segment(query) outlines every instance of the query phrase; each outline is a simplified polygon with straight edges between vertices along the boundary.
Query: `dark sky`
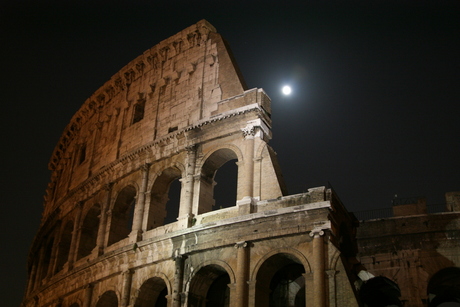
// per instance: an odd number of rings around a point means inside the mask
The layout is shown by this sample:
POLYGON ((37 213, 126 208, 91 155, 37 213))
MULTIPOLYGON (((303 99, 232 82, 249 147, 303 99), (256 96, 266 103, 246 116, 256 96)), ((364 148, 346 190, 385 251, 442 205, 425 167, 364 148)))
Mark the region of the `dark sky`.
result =
POLYGON ((12 4, 0 4, 1 132, 1 270, 2 306, 18 306, 22 298, 26 277, 27 253, 39 224, 43 202, 42 198, 50 175, 47 164, 60 135, 72 116, 89 96, 127 63, 162 40, 203 19, 208 19, 228 41, 249 87, 263 88, 272 99, 273 139, 271 143, 277 153, 290 194, 331 183, 347 208, 352 211, 389 207, 395 194, 401 197, 426 196, 429 204, 443 203, 444 192, 460 190, 460 6, 457 1, 367 1, 373 3, 346 1, 255 1, 161 1, 82 1, 16 1, 12 4), (280 90, 285 83, 291 84, 294 92, 290 97, 282 97, 280 90))

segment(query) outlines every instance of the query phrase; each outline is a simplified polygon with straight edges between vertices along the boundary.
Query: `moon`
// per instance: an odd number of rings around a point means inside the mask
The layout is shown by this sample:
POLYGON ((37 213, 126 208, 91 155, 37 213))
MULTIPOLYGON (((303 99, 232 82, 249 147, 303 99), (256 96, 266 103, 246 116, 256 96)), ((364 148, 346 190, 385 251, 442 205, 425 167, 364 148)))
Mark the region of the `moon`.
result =
POLYGON ((292 91, 290 86, 286 85, 282 88, 282 91, 285 96, 286 94, 286 96, 291 94, 291 90, 292 91))

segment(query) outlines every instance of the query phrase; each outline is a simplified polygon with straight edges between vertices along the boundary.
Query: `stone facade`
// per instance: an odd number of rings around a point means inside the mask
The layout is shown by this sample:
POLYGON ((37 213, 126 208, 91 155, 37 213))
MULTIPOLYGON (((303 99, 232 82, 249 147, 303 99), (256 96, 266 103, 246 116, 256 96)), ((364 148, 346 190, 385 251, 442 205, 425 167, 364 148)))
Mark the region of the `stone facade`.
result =
POLYGON ((355 236, 357 221, 345 209, 331 189, 313 188, 306 193, 287 196, 274 150, 267 144, 271 138, 271 116, 270 99, 262 89, 246 89, 226 43, 209 23, 201 21, 148 50, 124 67, 85 102, 66 128, 53 153, 49 166, 52 172, 51 181, 47 189, 43 219, 29 256, 29 279, 23 306, 65 306, 78 307, 137 306, 359 306, 355 295, 353 267, 356 251, 355 236), (216 172, 228 161, 237 161, 236 203, 221 209, 214 196, 216 172), (180 181, 179 204, 171 204, 170 186, 176 181, 180 181))
POLYGON ((429 302, 435 295, 439 295, 433 282, 437 273, 443 271, 448 274, 453 273, 450 278, 456 293, 460 297, 460 240, 460 193, 451 192, 446 194, 446 207, 444 212, 428 214, 425 200, 420 198, 410 202, 393 206, 394 217, 362 221, 358 229, 357 236, 359 251, 359 258, 368 271, 377 276, 385 276, 398 284, 401 290, 401 301, 405 302, 405 306, 417 307, 428 306, 429 302))
POLYGON ((247 89, 226 43, 211 25, 203 20, 154 46, 124 67, 86 101, 65 129, 52 155, 49 165, 52 175, 46 192, 43 217, 29 256, 29 278, 22 307, 80 307, 213 306, 277 306, 342 307, 365 306, 358 294, 369 273, 386 276, 400 285, 405 306, 428 306, 428 302, 441 292, 439 272, 446 268, 453 277, 460 262, 460 193, 447 194, 447 214, 427 214, 423 201, 394 207, 396 217, 362 222, 360 228, 357 218, 345 209, 333 190, 323 187, 312 188, 303 194, 287 195, 275 152, 268 144, 271 138, 271 101, 262 89, 247 89), (234 201, 229 207, 216 200, 216 174, 225 164, 236 162, 234 201), (170 188, 177 183, 181 191, 170 188))

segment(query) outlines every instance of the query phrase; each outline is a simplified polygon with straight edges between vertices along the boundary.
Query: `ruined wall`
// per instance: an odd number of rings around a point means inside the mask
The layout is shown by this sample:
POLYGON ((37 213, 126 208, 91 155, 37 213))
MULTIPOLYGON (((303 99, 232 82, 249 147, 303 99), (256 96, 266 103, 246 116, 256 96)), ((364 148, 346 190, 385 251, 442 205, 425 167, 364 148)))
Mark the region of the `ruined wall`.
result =
MULTIPOLYGON (((214 27, 204 20, 165 40, 148 50, 125 66, 87 100, 69 123, 53 153, 49 166, 53 172, 48 191, 47 203, 56 202, 65 197, 67 193, 98 173, 101 169, 145 145, 182 131, 186 128, 201 121, 205 121, 218 114, 247 105, 249 101, 243 99, 226 102, 225 99, 243 94, 246 88, 232 59, 231 55, 220 35, 216 33, 214 27)), ((265 107, 269 107, 269 103, 262 103, 265 107)))
POLYGON ((271 111, 269 98, 262 89, 246 89, 227 46, 209 22, 200 21, 145 52, 123 68, 89 98, 71 120, 54 151, 49 165, 52 172, 41 225, 29 255, 29 278, 23 306, 109 307, 114 306, 263 306, 281 300, 285 303, 309 306, 357 306, 353 283, 352 266, 347 259, 354 257, 355 222, 332 191, 323 187, 314 188, 303 194, 287 196, 275 151, 267 144, 271 138, 271 111), (219 187, 215 174, 227 163, 236 163, 234 204, 216 199, 215 192, 219 187), (345 245, 340 242, 349 242, 346 253, 342 254, 345 245))
POLYGON ((376 276, 382 275, 396 282, 401 289, 402 294, 401 299, 409 306, 428 306, 428 283, 435 273, 445 268, 454 267, 460 267, 460 212, 448 212, 433 214, 422 214, 375 220, 362 221, 358 229, 357 235, 359 250, 359 256, 362 263, 370 272, 376 276))

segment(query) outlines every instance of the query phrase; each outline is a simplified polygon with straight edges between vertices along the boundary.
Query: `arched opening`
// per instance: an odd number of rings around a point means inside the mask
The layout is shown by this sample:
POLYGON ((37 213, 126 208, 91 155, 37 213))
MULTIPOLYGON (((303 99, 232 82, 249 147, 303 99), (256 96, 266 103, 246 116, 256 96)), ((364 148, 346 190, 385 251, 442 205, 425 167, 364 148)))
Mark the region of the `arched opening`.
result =
POLYGON ((62 232, 58 247, 57 260, 55 269, 55 273, 56 273, 62 270, 64 266, 67 262, 69 257, 70 248, 72 239, 73 226, 73 222, 72 221, 68 221, 65 225, 63 232, 62 232))
POLYGON ((79 307, 79 304, 78 303, 74 303, 69 306, 70 307, 79 307))
POLYGON ((460 268, 456 267, 450 267, 442 269, 432 276, 428 284, 427 290, 430 302, 428 307, 460 307, 460 268))
POLYGON ((108 244, 109 245, 113 244, 121 240, 126 238, 130 233, 132 229, 133 218, 135 205, 136 190, 134 186, 129 185, 121 190, 118 195, 115 203, 112 210, 110 228, 108 244))
POLYGON ((83 221, 81 229, 79 245, 78 249, 77 258, 78 259, 82 258, 90 254, 92 250, 96 247, 97 241, 97 236, 99 224, 99 219, 101 212, 99 204, 95 204, 87 213, 83 221))
POLYGON ((364 307, 400 307, 404 305, 400 300, 401 292, 399 286, 393 281, 383 276, 378 276, 368 280, 364 282, 359 291, 359 295, 364 307))
POLYGON ((237 188, 237 176, 238 172, 236 164, 232 162, 237 159, 236 153, 229 149, 220 149, 210 155, 207 159, 202 168, 201 173, 199 193, 199 203, 198 214, 205 213, 217 209, 234 206, 236 202, 237 188), (222 167, 222 176, 218 171, 222 167), (216 203, 216 196, 218 196, 218 199, 216 203), (221 182, 216 181, 217 178, 221 182), (215 186, 219 187, 215 190, 215 186))
POLYGON ((257 273, 256 294, 256 306, 283 307, 296 307, 305 306, 306 299, 305 296, 305 280, 303 275, 305 271, 304 267, 297 258, 289 254, 277 254, 267 259, 262 265, 257 273))
POLYGON ((168 293, 167 287, 165 283, 162 279, 158 277, 154 277, 149 279, 143 283, 139 290, 139 294, 135 302, 134 307, 167 307, 167 301, 166 297, 168 293))
POLYGON ((215 203, 212 210, 217 210, 235 206, 237 198, 237 181, 238 167, 236 163, 237 161, 235 158, 226 162, 215 172, 214 179, 214 190, 213 192, 215 203))
POLYGON ((151 196, 148 216, 147 231, 169 223, 176 222, 179 214, 181 183, 179 180, 181 177, 181 171, 175 167, 171 167, 164 170, 158 178, 156 179, 151 191, 151 196))
POLYGON ((226 307, 230 306, 230 290, 228 286, 230 282, 230 278, 225 269, 217 265, 208 265, 208 266, 201 268, 193 277, 190 283, 188 302, 188 306, 199 307, 203 307, 207 306, 214 307, 226 307))
POLYGON ((51 263, 51 256, 53 248, 54 242, 54 236, 50 236, 52 237, 47 238, 45 242, 46 242, 43 248, 41 263, 41 269, 39 274, 40 280, 43 280, 46 276, 47 278, 49 268, 51 263))
POLYGON ((96 305, 96 307, 118 307, 118 299, 116 293, 113 291, 106 291, 99 299, 96 305))

